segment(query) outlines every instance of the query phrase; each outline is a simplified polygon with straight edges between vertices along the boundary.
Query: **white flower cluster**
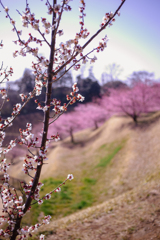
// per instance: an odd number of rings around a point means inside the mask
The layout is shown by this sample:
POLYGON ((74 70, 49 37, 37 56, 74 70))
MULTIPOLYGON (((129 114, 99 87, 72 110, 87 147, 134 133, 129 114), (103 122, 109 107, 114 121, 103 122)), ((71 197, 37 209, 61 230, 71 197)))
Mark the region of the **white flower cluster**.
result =
MULTIPOLYGON (((2 144, 4 140, 6 133, 2 131, 0 131, 0 147, 1 147, 2 147, 2 144)), ((0 155, 1 157, 2 149, 1 148, 0 149, 0 155)), ((0 128, 1 128, 1 127, 0 126, 0 128)))
POLYGON ((8 146, 6 146, 8 147, 3 149, 3 154, 6 154, 13 149, 14 146, 15 148, 16 144, 15 140, 11 140, 8 146))
MULTIPOLYGON (((39 227, 45 224, 49 224, 50 222, 51 216, 49 215, 45 217, 43 218, 45 219, 43 219, 41 224, 36 224, 32 226, 27 226, 18 230, 18 235, 19 233, 20 237, 19 239, 21 240, 29 238, 27 237, 32 237, 32 233, 37 232, 39 227)), ((39 239, 42 240, 44 240, 44 236, 45 235, 41 234, 39 239)))
POLYGON ((20 113, 21 108, 21 104, 19 103, 17 103, 13 109, 13 115, 15 115, 19 113, 20 113))
POLYGON ((70 181, 74 179, 73 174, 68 174, 67 179, 71 180, 70 181))
MULTIPOLYGON (((26 155, 26 158, 24 159, 23 170, 25 173, 26 174, 30 173, 28 172, 34 169, 36 169, 37 165, 40 165, 41 164, 41 160, 40 157, 36 156, 33 157, 33 156, 26 155)), ((45 156, 44 159, 45 161, 45 156)))
POLYGON ((39 96, 41 93, 43 85, 42 81, 37 78, 35 80, 35 86, 36 96, 39 96))
MULTIPOLYGON (((0 127, 0 129, 2 129, 7 126, 8 127, 12 126, 12 121, 13 121, 15 116, 19 114, 21 109, 21 104, 19 103, 17 103, 13 109, 13 111, 11 115, 13 116, 7 118, 6 120, 5 118, 3 125, 1 122, 0 127)), ((1 136, 0 138, 1 140, 1 136)))
POLYGON ((67 110, 66 105, 65 103, 62 107, 61 105, 61 101, 54 98, 51 103, 52 106, 53 104, 54 108, 52 110, 57 114, 67 110))
MULTIPOLYGON (((1 83, 5 81, 3 80, 9 81, 9 78, 7 77, 12 76, 13 72, 13 68, 11 66, 9 70, 5 69, 1 66, 0 71, 0 77, 2 78, 1 83)), ((6 99, 7 95, 6 96, 7 93, 5 89, 0 89, 0 94, 2 94, 2 99, 6 99)), ((0 41, 0 47, 3 47, 3 45, 0 41)))
POLYGON ((2 95, 2 99, 6 99, 7 98, 7 94, 6 89, 0 89, 0 94, 2 95))
POLYGON ((42 110, 44 111, 42 112, 46 112, 48 110, 49 106, 41 106, 41 104, 38 104, 38 107, 35 109, 42 110))
POLYGON ((6 209, 6 211, 9 207, 13 207, 15 203, 14 204, 13 198, 14 200, 13 195, 8 188, 3 186, 3 189, 1 189, 1 196, 3 204, 4 209, 6 209))
POLYGON ((94 63, 97 59, 97 57, 95 56, 92 58, 91 59, 90 63, 94 63))
POLYGON ((71 102, 69 103, 72 104, 76 102, 76 100, 83 102, 85 98, 86 97, 84 97, 80 94, 77 93, 79 90, 77 86, 77 83, 74 83, 72 87, 73 90, 74 91, 69 94, 73 97, 69 97, 71 96, 67 95, 67 100, 71 102))
POLYGON ((5 118, 4 125, 7 125, 9 127, 13 125, 12 122, 14 118, 13 116, 12 117, 8 117, 6 120, 5 118))
POLYGON ((50 22, 47 21, 46 18, 42 18, 43 27, 45 28, 45 33, 47 34, 51 33, 50 32, 51 25, 50 22))
POLYGON ((6 173, 8 168, 9 168, 10 164, 9 162, 9 165, 6 161, 6 158, 5 158, 1 160, 0 167, 0 171, 6 173))
POLYGON ((20 133, 21 141, 20 139, 19 144, 24 144, 28 146, 28 148, 31 147, 35 147, 38 142, 39 142, 37 136, 36 138, 32 132, 31 133, 32 129, 32 125, 31 123, 27 123, 26 126, 27 127, 26 130, 24 130, 20 129, 20 133))
POLYGON ((108 39, 107 35, 103 38, 102 39, 99 43, 99 46, 97 47, 97 51, 98 53, 101 49, 102 52, 107 46, 107 43, 109 39, 108 39))
POLYGON ((23 94, 19 94, 19 95, 21 99, 23 103, 24 101, 26 96, 22 93, 23 94))

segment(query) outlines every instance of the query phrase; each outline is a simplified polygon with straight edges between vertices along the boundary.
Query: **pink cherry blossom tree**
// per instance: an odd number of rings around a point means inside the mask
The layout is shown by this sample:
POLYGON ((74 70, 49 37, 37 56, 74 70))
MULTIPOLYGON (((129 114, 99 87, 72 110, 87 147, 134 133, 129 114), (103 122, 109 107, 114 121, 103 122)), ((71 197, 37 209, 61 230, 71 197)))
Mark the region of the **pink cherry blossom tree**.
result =
POLYGON ((79 117, 80 115, 83 122, 84 123, 85 121, 85 127, 94 127, 96 130, 99 126, 99 124, 101 124, 106 120, 109 118, 109 113, 106 108, 99 104, 101 103, 99 100, 99 103, 90 103, 81 105, 77 105, 79 106, 75 108, 76 113, 79 117))
POLYGON ((63 114, 55 123, 53 126, 51 126, 49 133, 50 134, 57 132, 59 135, 60 139, 64 139, 65 137, 70 136, 71 138, 71 142, 75 144, 74 133, 83 129, 87 127, 83 124, 83 120, 82 120, 80 115, 76 115, 78 114, 74 111, 71 111, 73 112, 63 114))
MULTIPOLYGON (((39 193, 40 189, 43 184, 39 182, 40 176, 47 153, 47 148, 50 141, 59 139, 59 135, 56 133, 50 137, 48 133, 51 125, 67 110, 68 106, 78 101, 82 101, 85 99, 78 92, 77 83, 73 84, 73 89, 70 95, 66 96, 67 102, 62 105, 60 101, 52 97, 52 85, 63 77, 71 69, 78 70, 83 62, 84 65, 88 60, 92 63, 96 61, 97 57, 93 53, 102 51, 106 48, 108 39, 106 35, 92 50, 87 51, 87 48, 90 44, 107 26, 111 26, 115 20, 115 16, 119 15, 119 11, 126 0, 122 0, 119 6, 115 12, 106 13, 101 24, 99 29, 91 37, 87 28, 85 28, 85 0, 80 0, 80 15, 79 30, 75 33, 75 37, 59 44, 59 38, 63 35, 63 31, 60 27, 61 20, 65 11, 71 11, 69 0, 62 0, 60 4, 57 0, 45 0, 45 11, 47 10, 49 18, 42 16, 39 20, 30 7, 28 0, 26 0, 26 6, 23 12, 17 11, 21 18, 23 30, 19 29, 15 21, 11 16, 9 7, 4 6, 3 0, 0 0, 1 11, 4 10, 6 17, 10 22, 17 38, 14 42, 16 45, 16 49, 13 54, 15 58, 19 56, 27 57, 30 53, 34 58, 31 66, 35 76, 35 86, 31 92, 27 95, 20 93, 21 102, 14 105, 13 110, 10 117, 5 119, 1 115, 0 134, 0 143, 2 147, 5 136, 5 129, 11 126, 30 100, 34 98, 37 104, 37 108, 43 112, 43 129, 40 138, 32 133, 32 124, 27 122, 26 129, 20 129, 20 133, 19 140, 15 139, 11 140, 8 145, 0 149, 1 159, 0 170, 4 176, 2 180, 3 182, 0 186, 0 194, 2 201, 4 214, 0 218, 0 223, 6 223, 6 230, 0 229, 0 236, 4 238, 8 238, 12 240, 19 239, 24 239, 33 235, 31 234, 42 225, 49 223, 51 216, 45 216, 41 223, 31 226, 22 227, 22 220, 24 215, 29 211, 33 204, 42 204, 44 200, 50 199, 52 194, 61 190, 60 187, 68 180, 73 180, 73 175, 69 174, 62 184, 52 190, 41 199, 39 193), (22 184, 22 194, 25 193, 26 200, 17 194, 16 190, 9 184, 9 179, 8 168, 12 166, 7 160, 7 155, 17 144, 24 145, 28 150, 28 154, 24 157, 23 172, 31 177, 31 182, 22 184), (46 57, 41 54, 41 50, 45 44, 48 48, 50 54, 46 57), (41 103, 38 98, 41 94, 43 87, 45 90, 45 98, 41 103), (23 34, 27 27, 30 31, 27 39, 23 34), (31 176, 31 170, 35 170, 35 175, 31 176), (35 149, 39 151, 36 155, 34 152, 35 149)), ((1 73, 1 84, 8 81, 13 72, 13 68, 5 69, 2 64, 0 69, 1 73)), ((2 95, 1 110, 3 109, 4 104, 7 100, 7 89, 1 87, 0 94, 2 95)), ((44 235, 40 235, 40 239, 44 239, 44 235)), ((4 47, 1 41, 0 48, 4 47)))
POLYGON ((109 116, 109 114, 104 107, 100 106, 100 103, 99 105, 97 104, 90 103, 86 104, 82 104, 84 105, 79 104, 72 112, 64 114, 56 121, 54 125, 52 125, 49 131, 49 135, 50 134, 57 132, 59 135, 60 139, 62 139, 68 136, 70 136, 72 144, 73 143, 75 143, 74 134, 74 133, 83 129, 90 128, 92 128, 97 129, 99 125, 103 123, 109 116))
POLYGON ((136 84, 133 88, 126 88, 117 90, 113 89, 110 90, 110 94, 108 97, 106 96, 103 97, 102 102, 103 106, 106 106, 107 110, 111 112, 111 114, 115 114, 117 113, 124 114, 132 118, 135 124, 137 125, 138 118, 142 113, 146 113, 151 112, 157 110, 157 108, 155 102, 155 98, 154 94, 155 92, 152 86, 141 82, 136 84))

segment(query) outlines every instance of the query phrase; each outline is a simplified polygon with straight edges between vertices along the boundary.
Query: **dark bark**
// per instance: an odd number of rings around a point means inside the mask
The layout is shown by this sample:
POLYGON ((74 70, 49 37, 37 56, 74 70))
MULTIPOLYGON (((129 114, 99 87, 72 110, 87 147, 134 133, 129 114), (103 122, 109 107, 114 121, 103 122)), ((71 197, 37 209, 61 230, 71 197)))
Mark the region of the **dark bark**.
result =
POLYGON ((139 117, 137 115, 133 115, 133 119, 136 126, 138 123, 137 118, 139 117))
POLYGON ((70 128, 70 132, 71 142, 74 143, 75 143, 73 134, 73 130, 74 129, 70 128))
POLYGON ((95 130, 98 129, 98 122, 96 121, 94 122, 95 126, 95 130))

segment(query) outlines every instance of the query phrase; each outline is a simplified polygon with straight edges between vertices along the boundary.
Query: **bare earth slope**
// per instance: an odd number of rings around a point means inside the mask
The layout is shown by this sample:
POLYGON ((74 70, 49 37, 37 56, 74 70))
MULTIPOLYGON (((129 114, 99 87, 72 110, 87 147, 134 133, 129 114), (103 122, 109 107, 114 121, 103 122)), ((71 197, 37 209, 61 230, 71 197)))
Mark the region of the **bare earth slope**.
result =
MULTIPOLYGON (((139 124, 138 128, 134 126, 129 118, 121 117, 113 117, 95 131, 88 129, 75 134, 76 144, 71 144, 69 138, 50 147, 48 155, 48 164, 45 164, 42 174, 42 179, 50 177, 56 177, 60 176, 66 178, 68 173, 73 173, 75 179, 80 179, 86 175, 98 179, 97 184, 94 190, 97 196, 96 200, 92 207, 86 209, 61 219, 55 220, 49 225, 45 229, 41 229, 42 232, 49 233, 48 240, 54 239, 57 240, 61 239, 66 240, 82 240, 92 239, 96 240, 100 239, 109 240, 115 239, 120 240, 160 239, 160 145, 160 120, 156 120, 153 124, 139 124), (116 154, 112 154, 112 158, 108 165, 99 170, 100 160, 105 158, 107 154, 111 154, 110 149, 116 151, 116 154)), ((18 172, 22 162, 15 165, 11 175, 21 178, 23 176, 18 172)))
MULTIPOLYGON (((105 190, 107 184, 108 194, 104 196, 102 190, 98 197, 103 203, 78 212, 70 216, 54 221, 49 226, 45 227, 45 231, 49 231, 53 234, 48 236, 48 240, 54 239, 56 240, 60 239, 67 240, 71 239, 80 240, 94 239, 95 240, 102 239, 107 240, 117 239, 121 240, 160 239, 160 150, 160 122, 159 120, 149 125, 134 127, 128 118, 113 117, 95 132, 87 130, 83 132, 84 136, 76 134, 77 139, 85 137, 87 141, 81 146, 77 146, 71 149, 66 147, 68 142, 64 143, 57 148, 57 169, 66 171, 77 173, 77 168, 81 168, 86 160, 88 169, 96 160, 97 149, 107 143, 116 142, 125 139, 124 147, 115 155, 111 165, 106 170, 106 175, 104 175, 101 184, 101 188, 105 190)), ((54 176, 54 169, 51 175, 54 176)), ((56 169, 56 174, 60 173, 56 169)))

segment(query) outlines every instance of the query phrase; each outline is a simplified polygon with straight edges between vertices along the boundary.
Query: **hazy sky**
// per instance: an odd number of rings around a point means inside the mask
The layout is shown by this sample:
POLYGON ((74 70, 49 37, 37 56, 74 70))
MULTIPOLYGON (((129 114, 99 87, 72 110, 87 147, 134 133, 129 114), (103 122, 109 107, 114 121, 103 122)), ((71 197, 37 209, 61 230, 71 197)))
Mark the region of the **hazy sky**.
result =
MULTIPOLYGON (((116 20, 112 27, 105 29, 95 40, 91 46, 91 48, 97 46, 100 39, 107 34, 109 39, 108 46, 105 50, 97 55, 98 60, 94 65, 94 73, 97 79, 101 80, 101 73, 105 71, 106 66, 113 63, 119 64, 124 69, 120 77, 124 81, 128 75, 135 71, 145 70, 149 72, 154 72, 156 78, 160 78, 160 16, 159 12, 160 8, 160 0, 126 0, 121 10, 121 17, 116 16, 116 20)), ((4 45, 4 49, 0 51, 0 62, 3 61, 5 66, 13 66, 14 70, 14 74, 12 80, 15 80, 21 77, 25 68, 30 68, 31 64, 31 57, 27 58, 22 57, 14 58, 12 56, 13 51, 16 50, 16 45, 11 42, 16 39, 16 35, 11 31, 12 27, 6 18, 3 10, 0 5, 0 40, 3 40, 4 45)), ((96 31, 97 31, 101 22, 102 18, 106 12, 114 12, 120 3, 120 0, 86 0, 86 26, 92 35, 96 31)), ((62 24, 65 33, 66 34, 59 39, 60 42, 74 37, 76 31, 79 26, 78 24, 79 20, 78 16, 79 14, 78 8, 79 4, 79 0, 74 0, 71 2, 72 12, 66 12, 63 19, 62 24)), ((26 28, 20 28, 20 17, 16 11, 16 8, 22 12, 25 6, 25 0, 2 0, 5 6, 9 7, 12 18, 16 20, 18 28, 24 30, 24 38, 28 33, 26 28)), ((45 17, 46 15, 45 1, 37 0, 29 1, 31 9, 35 13, 37 17, 45 17)), ((47 56, 48 52, 47 48, 43 48, 40 52, 47 56)))

